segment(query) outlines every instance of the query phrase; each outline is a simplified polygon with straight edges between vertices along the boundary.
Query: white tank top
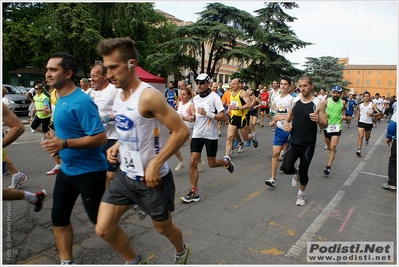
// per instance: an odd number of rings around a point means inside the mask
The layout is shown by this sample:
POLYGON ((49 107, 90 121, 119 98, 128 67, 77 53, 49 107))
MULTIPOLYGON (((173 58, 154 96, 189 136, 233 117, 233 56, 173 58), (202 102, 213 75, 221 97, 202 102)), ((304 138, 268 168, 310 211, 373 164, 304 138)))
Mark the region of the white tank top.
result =
MULTIPOLYGON (((179 115, 183 115, 185 117, 191 116, 196 114, 191 114, 191 113, 189 109, 190 104, 192 104, 192 102, 191 100, 184 104, 182 103, 184 102, 180 102, 178 106, 177 112, 179 115)), ((194 122, 184 121, 183 121, 188 128, 192 131, 194 126, 194 122)))
POLYGON ((360 111, 360 115, 359 122, 365 123, 367 124, 371 124, 373 123, 372 118, 373 120, 373 116, 369 116, 366 114, 368 113, 373 115, 374 113, 372 106, 372 102, 368 102, 370 103, 366 106, 362 102, 359 106, 360 111))
MULTIPOLYGON (((121 92, 118 92, 115 98, 113 109, 116 129, 120 146, 119 157, 121 170, 129 177, 135 180, 141 180, 139 173, 140 165, 144 171, 151 160, 159 153, 163 146, 162 133, 163 124, 157 118, 144 118, 139 112, 139 100, 144 90, 157 90, 147 83, 142 82, 135 91, 126 101, 122 101, 121 97, 121 92)), ((163 177, 169 172, 169 166, 166 161, 160 168, 160 176, 163 177)))

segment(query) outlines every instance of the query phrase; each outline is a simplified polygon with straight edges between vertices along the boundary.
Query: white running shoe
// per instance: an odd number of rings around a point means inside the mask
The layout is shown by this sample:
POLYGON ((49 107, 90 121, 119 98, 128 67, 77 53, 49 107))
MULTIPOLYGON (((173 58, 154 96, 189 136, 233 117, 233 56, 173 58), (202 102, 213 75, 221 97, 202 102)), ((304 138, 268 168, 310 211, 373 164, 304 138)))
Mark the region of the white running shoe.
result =
POLYGON ((292 181, 292 186, 295 187, 300 179, 299 173, 299 169, 297 167, 297 173, 293 176, 292 181))
POLYGON ((186 166, 186 163, 184 162, 179 162, 176 168, 175 167, 175 171, 179 171, 180 170, 186 166))
POLYGON ((242 153, 243 151, 243 149, 245 145, 246 144, 242 143, 237 146, 239 146, 238 149, 238 153, 242 153))
POLYGON ((265 181, 265 184, 271 187, 275 187, 276 185, 276 179, 273 177, 271 177, 271 178, 265 181))
POLYGON ((280 161, 282 161, 284 157, 284 153, 285 152, 281 151, 278 159, 280 161))
POLYGON ((200 161, 197 165, 198 172, 202 172, 204 168, 205 163, 201 158, 201 163, 200 161))
POLYGON ((306 197, 304 193, 302 194, 298 194, 297 200, 296 201, 296 205, 299 206, 304 206, 306 201, 306 197))
POLYGON ((25 174, 21 173, 21 175, 17 178, 12 177, 12 185, 9 186, 9 188, 19 189, 22 184, 25 183, 28 178, 25 174))

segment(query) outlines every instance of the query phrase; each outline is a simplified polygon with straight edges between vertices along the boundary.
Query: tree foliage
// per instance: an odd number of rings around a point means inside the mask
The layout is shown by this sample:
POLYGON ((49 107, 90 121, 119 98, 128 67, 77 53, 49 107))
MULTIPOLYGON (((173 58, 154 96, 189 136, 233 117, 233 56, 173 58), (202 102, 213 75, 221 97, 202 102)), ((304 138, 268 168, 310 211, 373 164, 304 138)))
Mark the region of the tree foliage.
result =
POLYGON ((318 58, 307 57, 305 62, 306 72, 311 75, 315 90, 316 91, 320 91, 320 89, 326 89, 324 90, 329 91, 336 85, 340 86, 345 89, 350 83, 349 81, 343 81, 343 74, 344 64, 338 63, 340 58, 336 58, 329 56, 326 56, 318 58))
POLYGON ((211 77, 218 71, 223 59, 229 62, 233 60, 241 62, 241 65, 249 64, 248 68, 240 68, 238 72, 233 74, 232 77, 241 77, 246 81, 258 84, 265 81, 269 81, 285 74, 296 78, 304 72, 296 68, 283 55, 306 47, 312 44, 299 40, 287 24, 287 22, 294 22, 295 18, 285 13, 283 9, 299 8, 296 3, 276 3, 265 3, 265 7, 256 11, 256 17, 245 11, 219 3, 213 3, 207 4, 204 11, 198 13, 200 17, 198 21, 190 25, 179 27, 176 31, 176 38, 160 45, 159 50, 164 53, 149 55, 150 60, 156 60, 158 70, 163 67, 159 64, 168 62, 175 65, 169 74, 178 72, 181 67, 189 67, 192 71, 207 72, 211 77), (199 58, 199 60, 189 60, 190 56, 199 58), (175 61, 172 59, 180 59, 175 61))
POLYGON ((293 22, 297 19, 284 12, 284 9, 300 8, 297 4, 292 2, 284 3, 270 2, 266 2, 264 8, 254 11, 257 15, 256 18, 258 21, 260 29, 254 35, 254 44, 247 48, 259 52, 255 54, 251 53, 252 60, 248 68, 233 76, 239 75, 245 79, 253 82, 256 87, 261 83, 271 81, 283 75, 294 77, 299 76, 304 72, 294 67, 294 64, 287 60, 283 55, 304 48, 312 44, 298 39, 294 32, 290 28, 287 24, 293 22))
POLYGON ((252 15, 245 11, 240 10, 234 7, 226 6, 220 3, 211 3, 206 6, 204 11, 197 13, 201 16, 198 21, 190 25, 178 27, 175 32, 176 38, 161 45, 159 49, 166 52, 164 55, 149 55, 150 60, 157 58, 159 62, 165 61, 169 58, 177 58, 182 61, 179 61, 170 74, 175 73, 179 70, 179 67, 188 67, 196 73, 198 68, 200 73, 204 72, 208 73, 211 77, 214 75, 218 65, 224 58, 228 61, 235 59, 250 58, 249 54, 245 53, 244 46, 239 42, 249 41, 252 34, 256 32, 257 28, 257 23, 255 19, 252 15), (194 58, 200 56, 200 63, 194 58))
POLYGON ((258 15, 254 16, 247 12, 221 3, 209 3, 199 15, 199 20, 193 24, 179 27, 154 10, 154 3, 146 2, 127 2, 121 3, 103 2, 28 2, 26 3, 3 3, 3 79, 7 80, 7 72, 30 65, 44 68, 48 58, 52 53, 61 51, 73 54, 85 76, 89 75, 90 66, 100 58, 96 51, 97 42, 103 39, 129 36, 135 41, 139 56, 139 64, 153 73, 166 77, 171 74, 180 74, 181 67, 189 68, 195 72, 206 72, 212 76, 217 73, 224 59, 228 62, 237 61, 249 64, 248 68, 242 69, 236 74, 248 81, 258 83, 270 80, 284 74, 294 76, 300 73, 283 55, 304 48, 311 44, 299 40, 285 23, 296 20, 282 11, 299 7, 294 3, 265 3, 265 7, 256 11, 258 15))
POLYGON ((85 76, 89 76, 89 70, 96 60, 100 59, 96 52, 96 47, 99 40, 110 38, 130 36, 135 41, 141 60, 140 65, 146 68, 152 63, 145 60, 148 55, 157 51, 157 46, 173 37, 173 32, 177 26, 168 22, 166 18, 154 10, 154 3, 139 2, 127 3, 47 2, 49 3, 3 3, 3 80, 8 80, 7 72, 16 69, 31 65, 44 69, 48 57, 55 52, 68 52, 75 56, 81 69, 85 76))

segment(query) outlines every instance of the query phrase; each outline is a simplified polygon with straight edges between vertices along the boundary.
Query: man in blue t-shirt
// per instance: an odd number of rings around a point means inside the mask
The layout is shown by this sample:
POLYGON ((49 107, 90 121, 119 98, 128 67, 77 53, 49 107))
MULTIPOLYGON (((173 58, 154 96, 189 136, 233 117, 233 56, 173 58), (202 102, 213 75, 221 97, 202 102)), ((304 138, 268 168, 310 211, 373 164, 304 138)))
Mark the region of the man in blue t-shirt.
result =
POLYGON ((173 81, 170 81, 168 85, 168 87, 165 92, 165 98, 170 106, 176 109, 176 106, 178 102, 179 92, 177 88, 175 88, 175 85, 173 81))
POLYGON ((93 224, 97 222, 98 209, 105 189, 107 162, 102 149, 107 142, 106 132, 95 104, 88 95, 75 85, 76 75, 78 68, 77 62, 72 55, 65 53, 55 53, 49 59, 46 66, 46 78, 48 85, 57 88, 59 97, 53 119, 53 123, 55 131, 55 136, 48 135, 46 140, 41 142, 41 146, 53 156, 59 155, 63 162, 60 170, 56 177, 53 195, 53 205, 51 215, 55 240, 60 256, 61 264, 74 264, 72 251, 73 239, 73 232, 70 218, 72 210, 77 198, 81 194, 82 202, 89 217, 93 224))
POLYGON ((347 128, 350 128, 350 125, 352 117, 354 110, 357 105, 356 100, 353 99, 353 94, 350 94, 348 100, 347 98, 347 102, 345 112, 346 119, 345 119, 347 126, 347 128))

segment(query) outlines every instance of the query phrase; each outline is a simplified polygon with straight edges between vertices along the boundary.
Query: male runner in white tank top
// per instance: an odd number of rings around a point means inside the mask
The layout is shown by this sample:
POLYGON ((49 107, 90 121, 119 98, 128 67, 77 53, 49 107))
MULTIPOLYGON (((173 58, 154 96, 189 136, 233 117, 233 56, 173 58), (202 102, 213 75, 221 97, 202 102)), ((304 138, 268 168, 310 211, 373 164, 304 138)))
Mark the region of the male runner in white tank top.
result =
POLYGON ((152 218, 152 222, 157 231, 167 237, 175 249, 174 264, 187 264, 191 249, 189 245, 183 243, 182 231, 172 222, 172 213, 174 209, 175 187, 172 173, 169 168, 167 161, 183 144, 191 134, 177 113, 165 100, 163 94, 148 84, 140 81, 136 73, 138 57, 133 40, 127 37, 100 41, 98 45, 98 52, 103 58, 103 63, 107 70, 107 76, 116 87, 123 89, 115 98, 113 111, 118 140, 107 152, 107 159, 112 163, 116 163, 119 157, 120 165, 116 172, 113 180, 104 194, 100 205, 96 228, 96 233, 123 257, 127 264, 142 264, 147 262, 132 248, 129 238, 126 233, 118 224, 121 217, 132 205, 136 204, 148 215, 152 218), (161 133, 164 125, 172 132, 164 145, 161 133))

